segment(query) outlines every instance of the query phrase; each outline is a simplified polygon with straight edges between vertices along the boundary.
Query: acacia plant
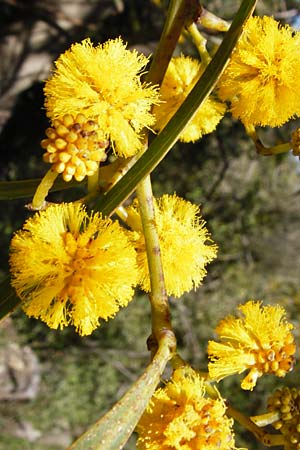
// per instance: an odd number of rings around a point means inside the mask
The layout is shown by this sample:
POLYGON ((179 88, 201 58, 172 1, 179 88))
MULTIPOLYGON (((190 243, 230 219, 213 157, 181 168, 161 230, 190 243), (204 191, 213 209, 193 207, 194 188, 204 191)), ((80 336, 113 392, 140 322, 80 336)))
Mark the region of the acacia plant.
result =
POLYGON ((207 350, 209 360, 206 373, 190 367, 176 351, 176 338, 172 326, 168 296, 179 297, 202 284, 209 263, 217 256, 217 247, 200 214, 199 207, 174 194, 153 198, 150 174, 177 141, 192 142, 215 130, 226 111, 242 122, 259 155, 270 155, 291 151, 298 156, 300 152, 299 130, 295 130, 287 143, 265 148, 257 134, 257 127, 278 127, 300 114, 300 33, 270 17, 253 16, 256 0, 244 0, 230 25, 206 10, 195 0, 170 0, 165 23, 158 47, 151 60, 134 50, 129 50, 121 37, 94 45, 89 38, 75 44, 57 59, 52 75, 45 83, 45 109, 50 122, 41 144, 49 170, 42 179, 1 183, 2 192, 9 198, 23 198, 32 192, 32 200, 28 207, 33 214, 12 237, 10 249, 10 277, 2 283, 0 309, 2 318, 19 305, 27 315, 43 321, 54 330, 73 325, 80 336, 90 335, 104 321, 109 321, 133 299, 136 286, 150 295, 152 332, 147 342, 152 361, 135 383, 108 413, 92 426, 69 447, 73 450, 122 448, 135 429, 138 435, 137 446, 139 450, 236 449, 233 424, 236 420, 266 446, 281 446, 285 449, 300 449, 300 391, 296 388, 281 388, 270 396, 265 415, 246 417, 221 396, 215 384, 223 378, 246 372, 240 389, 252 391, 263 375, 272 374, 282 378, 294 368, 296 347, 292 324, 287 320, 285 308, 278 304, 264 305, 259 300, 249 300, 238 307, 238 312, 221 320, 216 329, 217 340, 209 340, 207 350), (46 201, 49 189, 71 189, 75 183, 86 184, 86 195, 73 202, 56 204, 46 201), (183 55, 172 57, 181 34, 189 34, 199 54, 198 59, 183 55), (224 37, 213 57, 207 49, 207 42, 199 30, 198 25, 224 33, 224 37), (158 387, 167 363, 174 369, 171 378, 158 387), (276 431, 270 433, 264 428, 271 424, 276 431))

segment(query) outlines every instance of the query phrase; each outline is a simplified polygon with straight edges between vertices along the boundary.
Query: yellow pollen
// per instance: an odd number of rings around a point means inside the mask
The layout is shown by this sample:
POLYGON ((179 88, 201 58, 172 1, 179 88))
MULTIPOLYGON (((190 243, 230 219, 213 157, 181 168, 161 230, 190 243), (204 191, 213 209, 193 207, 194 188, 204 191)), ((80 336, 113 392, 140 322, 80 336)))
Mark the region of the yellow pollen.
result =
MULTIPOLYGON (((290 344, 290 336, 288 336, 284 342, 289 342, 281 348, 277 350, 275 347, 267 350, 261 349, 252 352, 255 358, 255 366, 259 372, 264 373, 270 373, 274 374, 279 377, 283 377, 292 369, 294 362, 295 344, 290 344)), ((252 364, 248 366, 251 368, 252 364)))
POLYGON ((66 232, 64 236, 65 247, 66 251, 70 258, 69 262, 65 268, 65 270, 68 275, 65 281, 65 286, 60 296, 66 296, 71 297, 78 296, 82 297, 83 293, 82 281, 85 277, 89 275, 91 269, 89 264, 87 264, 87 260, 90 260, 92 256, 89 251, 88 244, 85 242, 80 242, 74 237, 72 233, 66 232))

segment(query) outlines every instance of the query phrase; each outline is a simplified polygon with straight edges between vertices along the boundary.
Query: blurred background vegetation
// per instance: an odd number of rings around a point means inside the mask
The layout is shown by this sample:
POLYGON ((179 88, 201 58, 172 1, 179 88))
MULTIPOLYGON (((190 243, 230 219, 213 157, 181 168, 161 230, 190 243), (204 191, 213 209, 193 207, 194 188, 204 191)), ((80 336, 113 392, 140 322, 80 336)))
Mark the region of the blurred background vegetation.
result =
MULTIPOLYGON (((300 162, 290 155, 271 157, 258 156, 242 126, 228 115, 223 119, 216 132, 193 145, 177 145, 152 175, 155 194, 174 193, 199 204, 213 238, 219 244, 219 257, 210 267, 203 286, 195 292, 187 293, 181 301, 171 299, 172 316, 181 354, 195 367, 206 370, 206 341, 214 336, 214 327, 225 314, 234 313, 236 305, 249 299, 260 299, 270 303, 278 302, 286 307, 299 343, 300 269, 300 162)), ((105 323, 89 337, 81 338, 71 329, 54 332, 38 321, 28 319, 19 309, 0 326, 0 450, 60 450, 65 448, 94 421, 113 405, 136 379, 149 361, 146 340, 150 332, 150 311, 148 299, 138 292, 136 298, 109 323, 105 323)), ((147 54, 154 52, 164 20, 163 10, 149 0, 0 0, 0 25, 1 45, 0 148, 1 156, 0 179, 6 181, 41 177, 48 167, 41 161, 42 151, 39 144, 48 125, 43 108, 43 80, 49 76, 53 60, 73 43, 89 36, 96 43, 121 35, 133 47, 147 54)), ((284 382, 291 386, 299 383, 299 366, 282 381, 271 376, 260 379, 254 393, 240 392, 238 376, 225 380, 218 386, 224 396, 249 415, 265 412, 267 395, 284 382)), ((12 233, 20 227, 29 214, 23 206, 31 199, 0 202, 1 263, 0 274, 3 279, 8 269, 8 246, 12 233)), ((256 13, 273 15, 280 20, 297 27, 299 23, 299 0, 258 1, 256 13)), ((203 6, 229 21, 241 2, 234 0, 203 1, 203 6)), ((261 135, 266 143, 272 144, 289 139, 291 130, 298 126, 296 122, 277 130, 264 129, 261 135)), ((237 445, 259 450, 265 448, 237 426, 237 445)), ((50 195, 53 201, 67 200, 78 197, 78 191, 50 195)), ((177 51, 196 53, 186 39, 177 51)), ((209 35, 215 45, 222 37, 214 33, 209 35)), ((125 448, 134 450, 135 446, 133 436, 125 448)))

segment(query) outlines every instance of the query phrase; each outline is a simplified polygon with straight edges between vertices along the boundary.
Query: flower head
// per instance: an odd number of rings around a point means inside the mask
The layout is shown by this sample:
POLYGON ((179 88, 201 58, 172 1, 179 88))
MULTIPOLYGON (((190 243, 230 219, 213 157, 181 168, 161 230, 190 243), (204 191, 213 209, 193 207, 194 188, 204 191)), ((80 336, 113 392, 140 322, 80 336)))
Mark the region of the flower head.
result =
POLYGON ((222 100, 229 100, 231 104, 231 111, 234 117, 238 118, 247 126, 269 126, 273 127, 280 126, 300 112, 300 95, 299 87, 300 67, 300 35, 287 25, 283 27, 271 17, 252 17, 247 21, 243 33, 233 54, 228 66, 219 82, 219 94, 222 100))
POLYGON ((153 124, 154 119, 150 112, 151 106, 158 101, 158 93, 156 88, 142 83, 140 77, 148 61, 144 55, 140 55, 135 51, 129 51, 119 38, 94 47, 89 39, 76 44, 59 57, 55 64, 56 68, 52 77, 47 81, 44 89, 46 97, 45 105, 49 116, 52 121, 70 113, 74 118, 78 113, 83 114, 89 120, 96 121, 106 140, 110 140, 115 152, 120 156, 131 156, 142 148, 141 133, 144 127, 149 127, 153 124))
POLYGON ((275 429, 285 436, 289 444, 285 445, 285 449, 290 450, 300 450, 300 393, 299 389, 295 388, 284 387, 284 388, 276 390, 268 399, 268 407, 269 411, 277 412, 280 418, 272 424, 275 429))
POLYGON ((208 348, 208 354, 210 359, 209 372, 210 377, 218 381, 229 375, 249 370, 248 374, 241 383, 242 389, 252 390, 258 378, 264 374, 273 374, 279 377, 284 377, 293 367, 296 348, 291 330, 294 326, 286 321, 284 308, 278 305, 272 306, 263 306, 257 301, 249 301, 238 308, 244 317, 240 318, 229 316, 222 320, 216 328, 216 332, 220 338, 221 342, 209 341, 208 348))
MULTIPOLYGON (((199 207, 187 201, 176 196, 166 195, 155 201, 155 217, 160 243, 161 255, 164 273, 167 294, 177 297, 181 296, 183 293, 199 286, 207 272, 205 266, 216 257, 217 251, 217 246, 213 244, 204 221, 199 214, 199 207)), ((127 208, 128 216, 128 223, 131 228, 136 231, 134 244, 137 251, 137 261, 140 274, 140 282, 142 289, 149 293, 150 289, 150 282, 144 236, 141 230, 141 225, 138 204, 136 203, 127 208)))
POLYGON ((97 213, 88 215, 83 206, 71 203, 51 206, 27 220, 22 230, 16 233, 12 239, 10 261, 12 277, 12 284, 22 301, 22 307, 27 315, 43 320, 50 327, 56 329, 73 324, 80 335, 88 335, 98 326, 100 318, 107 320, 115 315, 119 308, 127 305, 133 295, 133 289, 137 282, 136 256, 133 248, 119 224, 108 219, 104 219, 97 213))
POLYGON ((172 378, 164 387, 157 390, 153 396, 137 427, 138 438, 137 445, 138 450, 214 450, 219 449, 226 450, 235 449, 232 427, 232 420, 225 415, 226 411, 224 400, 220 398, 215 399, 205 398, 204 380, 191 369, 182 368, 175 370, 172 378))
POLYGON ((83 114, 77 114, 77 116, 68 115, 64 115, 62 119, 54 119, 52 127, 46 130, 47 139, 43 139, 41 143, 46 152, 43 156, 44 161, 52 164, 53 172, 62 173, 63 180, 69 182, 73 177, 78 181, 82 181, 87 176, 91 176, 97 171, 100 161, 105 161, 106 157, 105 150, 109 143, 102 137, 98 133, 98 126, 96 122, 91 120, 87 120, 83 114))
MULTIPOLYGON (((201 73, 201 64, 195 59, 184 56, 179 56, 171 59, 160 90, 161 99, 161 103, 153 108, 153 113, 156 117, 155 130, 162 130, 186 98, 200 77, 201 73)), ((199 139, 204 135, 214 131, 217 125, 222 118, 227 107, 222 103, 210 96, 203 103, 194 116, 189 122, 181 134, 179 139, 184 142, 193 142, 199 139)))

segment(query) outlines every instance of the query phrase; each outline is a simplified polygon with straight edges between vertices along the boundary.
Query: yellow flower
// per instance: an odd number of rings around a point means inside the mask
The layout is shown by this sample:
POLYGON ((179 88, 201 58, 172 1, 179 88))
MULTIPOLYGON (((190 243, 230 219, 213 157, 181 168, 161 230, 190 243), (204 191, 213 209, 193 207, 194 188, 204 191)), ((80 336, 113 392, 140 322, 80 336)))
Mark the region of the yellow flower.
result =
MULTIPOLYGON (((156 118, 155 129, 160 131, 168 122, 186 98, 200 77, 201 73, 201 64, 195 59, 184 56, 176 57, 171 60, 161 87, 160 93, 161 97, 161 103, 153 108, 153 113, 156 118)), ((200 108, 189 122, 181 134, 179 139, 184 142, 193 142, 199 139, 204 135, 213 132, 224 115, 226 108, 224 104, 216 100, 211 96, 206 99, 200 108)))
POLYGON ((164 387, 157 390, 153 396, 137 427, 138 438, 137 445, 138 450, 214 450, 219 449, 226 450, 235 449, 232 427, 233 421, 226 416, 226 407, 223 398, 211 399, 205 397, 205 391, 204 380, 191 369, 184 368, 175 370, 172 379, 164 387))
POLYGON ((245 317, 239 318, 229 316, 221 321, 215 330, 222 342, 209 341, 208 348, 208 353, 210 360, 208 368, 211 379, 219 381, 229 375, 249 370, 248 374, 241 383, 241 387, 246 390, 253 390, 258 378, 264 374, 273 374, 279 377, 284 377, 293 367, 296 348, 291 330, 294 326, 286 321, 284 308, 278 305, 272 306, 263 306, 257 301, 249 301, 238 308, 245 317))
POLYGON ((247 126, 269 126, 273 127, 280 126, 299 113, 300 109, 300 93, 299 89, 300 67, 300 35, 287 25, 283 27, 271 17, 252 17, 248 21, 230 62, 219 83, 219 94, 222 100, 229 100, 231 104, 231 111, 234 117, 239 119, 247 126))
POLYGON ((87 120, 83 114, 77 114, 77 116, 68 115, 64 115, 62 119, 54 119, 52 127, 46 130, 47 139, 41 140, 41 145, 46 151, 43 156, 44 161, 52 164, 52 170, 57 173, 61 173, 65 182, 71 181, 73 177, 78 181, 82 181, 87 176, 92 176, 97 170, 101 161, 105 161, 106 157, 105 149, 107 148, 109 142, 98 134, 98 125, 93 120, 87 120))
POLYGON ((39 318, 52 328, 56 329, 73 324, 80 335, 89 335, 99 324, 99 318, 106 320, 114 316, 120 307, 126 306, 133 296, 133 289, 137 282, 136 255, 125 233, 117 222, 113 222, 109 219, 102 219, 98 213, 88 215, 83 206, 71 203, 51 206, 27 220, 22 230, 18 231, 12 239, 10 261, 12 277, 12 284, 22 301, 22 306, 26 314, 31 317, 39 318))
MULTIPOLYGON (((204 221, 199 214, 199 207, 187 201, 176 196, 165 195, 155 202, 155 211, 156 223, 160 241, 161 255, 167 293, 176 297, 180 297, 183 293, 199 286, 207 272, 205 266, 216 257, 217 251, 217 246, 213 244, 204 221)), ((127 208, 128 216, 128 223, 131 228, 136 231, 134 244, 137 251, 137 261, 140 274, 140 285, 145 292, 150 292, 150 283, 144 237, 141 227, 138 205, 139 204, 135 203, 127 208)))
POLYGON ((136 51, 127 50, 121 39, 119 38, 94 47, 89 39, 76 44, 59 57, 55 64, 56 68, 52 77, 47 81, 44 89, 46 97, 45 104, 48 116, 53 120, 69 114, 75 117, 78 113, 84 114, 87 119, 97 122, 106 139, 110 140, 114 150, 118 155, 128 157, 138 152, 142 146, 142 140, 141 133, 144 127, 150 127, 155 120, 150 112, 152 105, 158 101, 158 93, 156 87, 141 83, 140 76, 149 60, 143 55, 139 55, 136 51))
POLYGON ((300 393, 299 389, 295 388, 284 387, 284 388, 276 390, 268 399, 268 408, 270 412, 278 412, 279 419, 272 424, 273 427, 286 437, 286 439, 289 444, 285 446, 285 449, 290 450, 300 450, 300 393))

